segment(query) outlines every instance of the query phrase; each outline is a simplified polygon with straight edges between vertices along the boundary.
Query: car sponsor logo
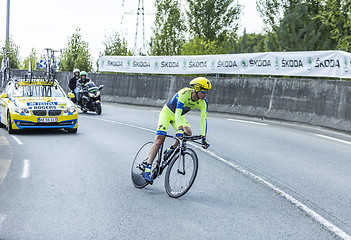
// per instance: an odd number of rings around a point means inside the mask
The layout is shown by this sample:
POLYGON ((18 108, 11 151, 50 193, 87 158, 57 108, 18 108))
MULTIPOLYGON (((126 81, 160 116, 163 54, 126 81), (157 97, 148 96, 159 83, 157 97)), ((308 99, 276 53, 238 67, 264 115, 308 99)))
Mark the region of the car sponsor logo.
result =
POLYGON ((56 102, 28 102, 27 105, 28 109, 31 110, 54 110, 58 108, 58 103, 56 102))

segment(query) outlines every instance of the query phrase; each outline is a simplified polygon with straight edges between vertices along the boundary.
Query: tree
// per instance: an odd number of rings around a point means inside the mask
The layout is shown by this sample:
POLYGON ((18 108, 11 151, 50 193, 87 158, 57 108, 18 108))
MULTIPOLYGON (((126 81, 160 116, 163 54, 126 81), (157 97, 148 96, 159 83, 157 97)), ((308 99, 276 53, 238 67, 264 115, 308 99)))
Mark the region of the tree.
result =
MULTIPOLYGON (((17 69, 21 68, 20 67, 19 49, 19 48, 17 45, 13 43, 12 37, 6 42, 5 47, 4 51, 5 50, 6 51, 9 58, 10 66, 10 68, 17 69)), ((3 55, 0 55, 0 62, 2 61, 3 55)))
POLYGON ((221 46, 219 44, 216 40, 211 41, 209 40, 204 40, 203 38, 195 37, 195 38, 188 42, 182 45, 181 54, 184 55, 212 55, 217 54, 226 53, 226 50, 221 46))
POLYGON ((263 52, 267 51, 266 43, 267 35, 257 34, 256 33, 248 34, 246 33, 246 29, 244 29, 244 31, 243 35, 238 38, 231 50, 228 50, 228 53, 246 53, 263 52))
POLYGON ((211 41, 217 40, 219 44, 220 43, 225 42, 229 32, 236 32, 238 28, 237 20, 239 19, 242 9, 241 5, 237 3, 235 5, 234 0, 186 0, 189 9, 187 12, 188 23, 190 31, 191 36, 203 39, 206 41, 210 40, 211 41))
POLYGON ((88 43, 83 40, 79 28, 77 28, 75 33, 72 34, 68 41, 68 43, 67 48, 64 49, 62 54, 61 65, 61 70, 66 71, 71 71, 76 68, 83 70, 88 72, 92 70, 92 64, 91 55, 89 52, 88 43))
POLYGON ((120 56, 129 56, 133 55, 131 50, 128 49, 127 43, 125 39, 121 39, 119 34, 116 32, 111 36, 106 37, 106 42, 104 42, 105 48, 103 53, 100 53, 101 57, 103 55, 107 55, 113 56, 111 55, 120 56))
POLYGON ((346 0, 322 0, 321 3, 324 7, 320 13, 316 16, 323 21, 321 22, 330 28, 330 38, 337 43, 336 48, 346 51, 351 51, 351 2, 346 0))
POLYGON ((37 55, 36 50, 37 49, 33 48, 32 49, 29 56, 28 57, 24 59, 23 66, 22 68, 24 69, 28 69, 29 64, 29 60, 31 63, 31 69, 33 70, 35 69, 35 65, 37 60, 37 55))
POLYGON ((302 3, 298 3, 291 7, 286 10, 284 18, 281 20, 279 28, 276 29, 275 34, 277 35, 270 35, 269 41, 270 50, 281 51, 304 51, 323 50, 331 48, 332 44, 330 40, 327 27, 323 24, 316 17, 311 11, 313 9, 309 9, 309 6, 302 3))
POLYGON ((256 8, 260 14, 262 19, 265 25, 265 30, 268 32, 276 30, 279 26, 279 24, 283 16, 282 14, 286 8, 290 5, 290 1, 276 0, 272 0, 268 1, 264 0, 256 0, 256 8))
POLYGON ((165 0, 156 0, 155 4, 156 10, 155 28, 153 30, 154 36, 151 41, 151 55, 179 55, 181 50, 181 46, 185 41, 185 35, 186 27, 184 23, 185 21, 184 17, 182 13, 180 4, 178 0, 171 1, 165 0))
POLYGON ((332 49, 336 46, 334 41, 330 38, 330 33, 331 28, 326 25, 317 17, 322 8, 319 0, 303 1, 305 0, 273 0, 273 1, 257 0, 257 7, 265 24, 265 29, 267 33, 267 48, 271 51, 296 51, 321 50, 332 49))

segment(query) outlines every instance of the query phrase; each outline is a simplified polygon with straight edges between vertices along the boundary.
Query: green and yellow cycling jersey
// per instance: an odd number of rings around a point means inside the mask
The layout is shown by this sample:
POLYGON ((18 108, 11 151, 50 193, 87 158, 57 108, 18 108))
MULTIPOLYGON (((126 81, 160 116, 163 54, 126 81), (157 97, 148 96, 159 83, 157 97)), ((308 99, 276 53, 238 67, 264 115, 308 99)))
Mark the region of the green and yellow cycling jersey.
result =
POLYGON ((208 101, 206 97, 204 100, 199 99, 196 101, 192 101, 191 97, 193 89, 186 87, 177 92, 165 105, 162 110, 159 117, 157 132, 157 135, 166 135, 168 128, 170 122, 175 130, 177 130, 179 126, 186 126, 190 127, 189 123, 188 123, 184 117, 186 113, 193 109, 199 108, 201 112, 200 121, 201 134, 206 137, 207 129, 207 119, 208 101))

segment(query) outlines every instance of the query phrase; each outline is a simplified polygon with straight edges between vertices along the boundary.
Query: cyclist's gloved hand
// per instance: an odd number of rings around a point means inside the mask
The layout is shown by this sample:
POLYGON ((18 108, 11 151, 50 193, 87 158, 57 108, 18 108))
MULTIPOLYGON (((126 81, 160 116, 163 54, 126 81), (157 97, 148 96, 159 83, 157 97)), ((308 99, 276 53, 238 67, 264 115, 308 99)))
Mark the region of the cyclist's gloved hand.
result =
POLYGON ((202 140, 202 147, 205 149, 207 149, 210 145, 208 141, 207 141, 205 137, 203 137, 202 140))
POLYGON ((176 137, 181 138, 182 138, 184 134, 184 130, 182 129, 178 129, 178 131, 176 133, 176 137))

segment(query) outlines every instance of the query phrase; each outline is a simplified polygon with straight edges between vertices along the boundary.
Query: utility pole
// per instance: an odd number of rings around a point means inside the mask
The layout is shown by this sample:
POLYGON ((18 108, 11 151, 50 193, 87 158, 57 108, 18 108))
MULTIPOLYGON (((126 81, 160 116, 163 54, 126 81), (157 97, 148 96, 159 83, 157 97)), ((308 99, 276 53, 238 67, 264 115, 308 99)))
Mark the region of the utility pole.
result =
POLYGON ((7 0, 7 12, 6 27, 6 41, 4 42, 8 43, 9 41, 9 29, 10 13, 10 0, 7 0))
MULTIPOLYGON (((135 10, 133 10, 126 12, 122 15, 121 24, 123 24, 124 16, 126 14, 132 14, 137 15, 136 26, 135 36, 134 45, 134 50, 137 54, 138 53, 140 52, 145 53, 146 49, 145 32, 145 21, 144 19, 145 15, 152 15, 156 14, 150 11, 145 11, 144 6, 144 0, 138 0, 138 8, 135 10), (138 40, 138 34, 140 30, 139 29, 139 17, 141 14, 142 28, 142 41, 138 40), (139 46, 142 45, 142 47, 139 46), (137 48, 140 47, 139 49, 137 48)), ((124 6, 125 0, 123 0, 122 5, 123 6, 124 6)))

